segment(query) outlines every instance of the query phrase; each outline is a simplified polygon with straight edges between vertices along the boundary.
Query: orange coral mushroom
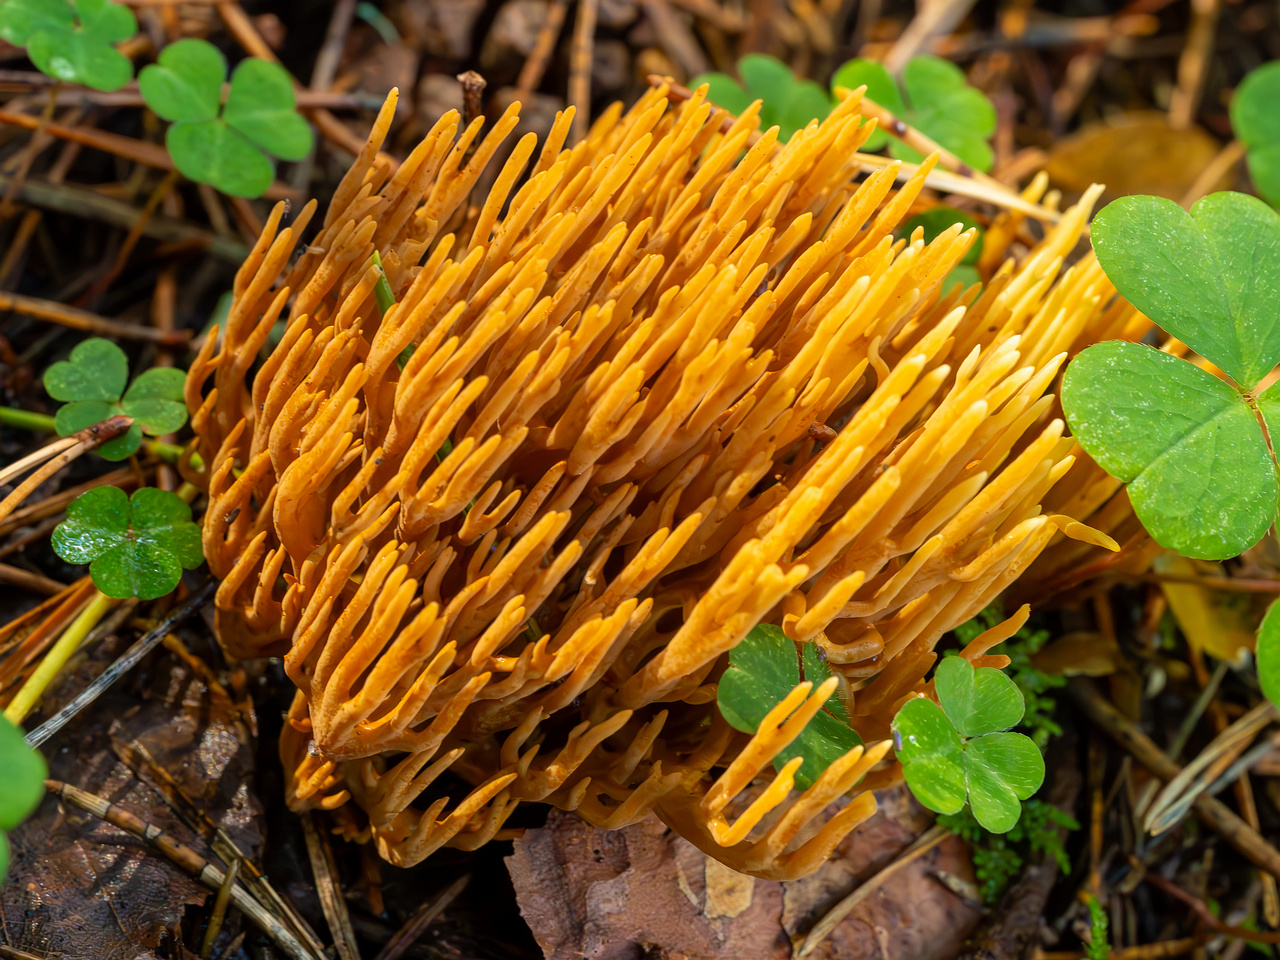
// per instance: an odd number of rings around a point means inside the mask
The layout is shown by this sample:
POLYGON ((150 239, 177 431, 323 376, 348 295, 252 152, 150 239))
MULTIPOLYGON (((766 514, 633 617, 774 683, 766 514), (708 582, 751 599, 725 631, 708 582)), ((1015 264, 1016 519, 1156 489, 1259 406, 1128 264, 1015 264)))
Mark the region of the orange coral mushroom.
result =
POLYGON ((919 195, 931 162, 895 191, 896 164, 860 181, 854 153, 872 129, 860 123, 858 94, 780 146, 772 129, 753 143, 758 107, 731 119, 697 94, 675 105, 657 88, 628 111, 608 110, 575 148, 563 149, 572 115, 562 114, 539 152, 532 134, 516 144, 478 208, 467 197, 517 119, 512 107, 461 163, 481 129, 447 113, 393 175, 376 161, 394 109, 393 95, 305 252, 287 269, 315 205, 286 228, 279 206, 238 277, 225 331, 208 339, 188 378, 188 401, 207 473, 206 551, 216 576, 219 639, 237 657, 280 651, 299 690, 282 742, 293 806, 341 810, 345 826, 395 863, 415 863, 442 845, 473 847, 493 837, 519 801, 547 801, 613 828, 654 812, 700 847, 737 869, 775 879, 807 873, 875 806, 869 787, 897 705, 922 689, 938 638, 988 604, 1059 534, 1114 548, 1110 538, 1042 505, 1074 461, 1049 389, 1068 354, 1132 320, 1091 258, 1064 269, 1098 192, 1091 191, 1020 264, 1005 263, 982 294, 941 288, 974 239, 956 226, 929 243, 891 233, 919 195), (715 710, 715 682, 729 651, 763 620, 822 648, 839 676, 815 691, 802 683, 752 738, 732 731, 715 710), (725 811, 840 685, 864 741, 798 795, 789 764, 732 823, 725 811), (445 770, 474 787, 449 813, 436 785, 445 770), (285 337, 247 383, 269 332, 287 306, 285 337), (823 824, 809 824, 861 781, 863 791, 823 824), (397 303, 380 315, 374 291, 384 272, 397 303))

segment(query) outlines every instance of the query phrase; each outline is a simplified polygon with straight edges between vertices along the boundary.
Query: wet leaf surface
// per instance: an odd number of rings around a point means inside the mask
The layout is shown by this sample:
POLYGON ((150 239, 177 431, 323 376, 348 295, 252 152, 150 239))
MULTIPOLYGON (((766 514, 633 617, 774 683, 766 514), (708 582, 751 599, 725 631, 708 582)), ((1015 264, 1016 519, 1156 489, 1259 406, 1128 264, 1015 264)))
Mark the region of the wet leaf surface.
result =
MULTIPOLYGON (((139 742, 245 851, 253 856, 261 847, 260 808, 253 790, 253 761, 246 721, 225 693, 212 688, 179 659, 164 650, 143 665, 139 673, 102 696, 88 717, 74 722, 44 746, 52 777, 105 797, 207 855, 203 841, 168 808, 159 792, 135 776, 112 749, 112 741, 139 742)), ((34 816, 11 834, 13 853, 9 880, 0 889, 0 923, 5 943, 41 956, 117 960, 152 957, 190 906, 204 903, 209 892, 138 839, 46 795, 34 816)), ((85 662, 46 700, 46 713, 57 709, 102 670, 106 662, 120 653, 124 643, 108 643, 85 662)))
MULTIPOLYGON (((545 827, 526 832, 507 861, 522 913, 549 959, 632 960, 650 956, 682 957, 692 960, 728 957, 762 959, 791 957, 793 938, 802 938, 818 919, 861 882, 885 866, 928 825, 929 817, 901 786, 877 793, 882 809, 845 839, 829 861, 808 878, 780 883, 745 877, 714 861, 652 818, 614 833, 593 828, 572 815, 552 812, 545 827)), ((858 906, 811 955, 819 960, 885 957, 936 960, 953 956, 980 915, 932 876, 935 871, 973 880, 965 846, 953 838, 911 864, 858 906)))

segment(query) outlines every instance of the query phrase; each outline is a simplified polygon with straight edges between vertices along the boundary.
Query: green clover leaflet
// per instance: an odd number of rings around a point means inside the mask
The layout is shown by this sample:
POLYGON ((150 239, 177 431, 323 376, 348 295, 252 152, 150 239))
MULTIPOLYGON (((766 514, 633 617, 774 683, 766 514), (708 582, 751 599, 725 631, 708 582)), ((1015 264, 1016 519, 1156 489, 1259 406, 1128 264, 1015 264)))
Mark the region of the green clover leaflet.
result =
POLYGON ((166 145, 178 170, 193 181, 209 184, 232 196, 259 197, 271 184, 275 169, 267 154, 289 161, 304 158, 313 147, 313 135, 307 122, 297 113, 292 78, 281 66, 255 57, 242 61, 233 72, 225 105, 221 105, 221 90, 228 66, 221 52, 206 40, 184 39, 166 46, 155 64, 142 69, 138 84, 146 102, 160 117, 173 122, 166 135, 166 145))
POLYGON ((105 486, 91 489, 69 504, 66 518, 54 531, 52 539, 55 552, 70 563, 88 563, 94 584, 106 597, 153 599, 168 594, 178 585, 183 569, 193 569, 203 562, 200 527, 191 521, 191 507, 174 494, 148 487, 138 490, 130 497, 117 487, 105 486))
MULTIPOLYGON (((795 645, 776 625, 759 624, 730 652, 730 665, 719 682, 716 699, 722 715, 735 729, 748 733, 756 733, 766 715, 801 682, 800 664, 795 645)), ((832 762, 863 742, 850 727, 847 711, 834 695, 811 720, 797 738, 775 757, 774 764, 779 771, 793 757, 805 758, 796 776, 796 784, 806 790, 832 762)), ((803 657, 805 679, 817 686, 832 674, 813 644, 806 644, 803 657)))
POLYGON ((1044 781, 1044 760, 1031 738, 1004 730, 1021 720, 1024 708, 1023 696, 1011 679, 992 667, 975 668, 961 657, 944 658, 934 675, 939 703, 923 697, 907 701, 892 723, 906 782, 921 804, 940 814, 956 814, 968 803, 976 821, 992 833, 1005 833, 1018 822, 1023 801, 1031 797, 1044 781))
POLYGON ((0 37, 18 46, 26 47, 29 58, 41 72, 62 81, 81 84, 106 92, 118 90, 133 78, 133 63, 113 46, 135 35, 138 29, 136 18, 127 7, 105 0, 4 0, 0 5, 0 37))
POLYGON ((9 849, 6 834, 17 826, 33 812, 44 794, 44 782, 48 773, 44 758, 26 745, 22 730, 0 715, 0 770, 5 774, 0 779, 0 882, 5 878, 9 857, 9 849))
POLYGON ((145 371, 126 388, 129 367, 124 352, 112 342, 98 337, 81 342, 73 349, 68 360, 54 363, 45 371, 44 384, 49 396, 65 402, 55 415, 55 426, 60 436, 67 436, 119 413, 132 417, 135 422, 126 433, 103 444, 96 450, 104 459, 116 461, 129 457, 139 448, 143 434, 158 436, 176 431, 186 423, 187 413, 184 398, 185 373, 179 369, 159 367, 145 371))

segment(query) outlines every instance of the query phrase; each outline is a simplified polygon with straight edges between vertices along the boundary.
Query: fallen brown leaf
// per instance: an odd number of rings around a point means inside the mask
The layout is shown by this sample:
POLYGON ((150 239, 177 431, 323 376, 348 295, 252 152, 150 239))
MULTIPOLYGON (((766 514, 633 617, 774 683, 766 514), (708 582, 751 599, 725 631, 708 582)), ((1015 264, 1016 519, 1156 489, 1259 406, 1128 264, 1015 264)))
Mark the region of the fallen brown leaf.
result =
MULTIPOLYGON (((525 832, 507 862, 522 913, 549 960, 638 960, 642 957, 749 960, 791 957, 793 946, 831 906, 888 863, 929 825, 931 818, 902 786, 879 792, 880 811, 846 838, 830 861, 809 877, 782 883, 759 880, 732 871, 671 832, 654 817, 614 832, 595 829, 571 814, 552 811, 545 827, 525 832)), ((892 960, 941 960, 954 955, 978 919, 979 914, 934 878, 935 871, 972 881, 972 868, 965 846, 953 837, 903 870, 853 911, 811 956, 825 960, 860 958, 892 960)))
MULTIPOLYGON (((197 835, 183 824, 154 787, 138 779, 112 750, 111 741, 138 742, 249 856, 261 848, 260 807, 250 788, 253 764, 247 732, 238 711, 222 691, 212 690, 182 661, 165 649, 141 668, 150 674, 117 686, 45 746, 51 776, 111 800, 200 851, 206 850, 197 835)), ((9 878, 0 887, 0 941, 40 956, 116 960, 150 959, 189 905, 202 904, 209 892, 138 839, 81 811, 64 807, 47 796, 34 817, 9 835, 14 851, 9 878)), ((126 644, 102 647, 50 696, 44 710, 51 713, 87 684, 126 644)))
MULTIPOLYGON (((1113 120, 1087 126, 1074 135, 1058 141, 1051 150, 1046 170, 1054 186, 1073 192, 1082 192, 1092 183, 1101 183, 1107 186, 1104 202, 1119 196, 1136 193, 1149 194, 1180 200, 1204 168, 1220 151, 1221 143, 1199 127, 1177 130, 1170 128, 1164 113, 1126 113, 1113 120)), ((1212 190, 1226 189, 1230 182, 1225 176, 1212 190)))

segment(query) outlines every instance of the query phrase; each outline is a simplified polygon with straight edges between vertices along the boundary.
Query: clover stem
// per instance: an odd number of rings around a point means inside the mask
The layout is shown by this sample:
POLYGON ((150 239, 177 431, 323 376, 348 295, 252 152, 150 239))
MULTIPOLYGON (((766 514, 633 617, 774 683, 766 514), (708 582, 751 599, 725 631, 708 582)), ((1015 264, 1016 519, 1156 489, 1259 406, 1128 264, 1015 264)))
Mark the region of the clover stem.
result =
POLYGON ((7 407, 0 407, 0 424, 38 432, 55 432, 55 422, 52 416, 31 411, 7 407))
MULTIPOLYGON (((148 440, 143 443, 143 447, 148 452, 167 463, 176 464, 180 459, 184 451, 182 446, 157 440, 148 440)), ((205 465, 202 457, 197 453, 193 453, 190 462, 191 467, 198 471, 203 471, 205 465)))
POLYGON ((4 711, 4 718, 18 726, 35 706, 49 685, 63 668, 89 633, 119 601, 106 596, 99 591, 95 591, 93 598, 67 628, 36 669, 19 690, 4 711))

